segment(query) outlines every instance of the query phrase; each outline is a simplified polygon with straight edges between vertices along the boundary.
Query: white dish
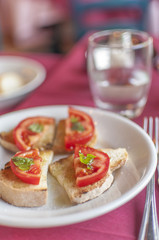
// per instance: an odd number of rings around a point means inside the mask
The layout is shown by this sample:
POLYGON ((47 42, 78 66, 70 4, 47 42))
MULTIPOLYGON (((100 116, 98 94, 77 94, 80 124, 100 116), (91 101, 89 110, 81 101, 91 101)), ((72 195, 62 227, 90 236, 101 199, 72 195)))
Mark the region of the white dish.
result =
POLYGON ((13 91, 0 94, 0 109, 3 109, 11 107, 15 105, 23 99, 30 93, 43 83, 45 79, 46 75, 46 71, 44 67, 41 64, 34 60, 28 58, 12 56, 0 56, 0 77, 5 75, 5 79, 8 76, 9 79, 13 75, 14 78, 18 77, 19 80, 19 76, 25 84, 23 84, 18 88, 13 91))
MULTIPOLYGON (((124 167, 116 171, 114 182, 110 189, 97 198, 83 204, 76 205, 72 205, 62 187, 57 183, 55 179, 48 174, 48 184, 49 190, 48 201, 46 205, 38 208, 20 208, 8 204, 2 200, 0 200, 0 224, 9 226, 37 228, 55 226, 60 226, 79 222, 93 218, 111 211, 121 206, 133 198, 147 185, 155 170, 157 162, 157 159, 154 145, 149 136, 136 124, 129 120, 112 113, 110 113, 92 108, 75 106, 78 108, 90 114, 95 121, 98 134, 98 141, 96 147, 104 148, 109 147, 116 148, 121 147, 125 147, 129 154, 129 160, 124 167)), ((41 107, 28 109, 10 113, 0 117, 0 131, 7 131, 11 129, 21 120, 27 117, 41 114, 54 117, 58 120, 67 117, 67 106, 47 106, 45 107, 41 107)), ((11 155, 9 152, 0 147, 0 157, 1 161, 0 168, 3 167, 2 160, 6 162, 10 159, 11 155)), ((56 161, 59 157, 55 157, 56 161)))

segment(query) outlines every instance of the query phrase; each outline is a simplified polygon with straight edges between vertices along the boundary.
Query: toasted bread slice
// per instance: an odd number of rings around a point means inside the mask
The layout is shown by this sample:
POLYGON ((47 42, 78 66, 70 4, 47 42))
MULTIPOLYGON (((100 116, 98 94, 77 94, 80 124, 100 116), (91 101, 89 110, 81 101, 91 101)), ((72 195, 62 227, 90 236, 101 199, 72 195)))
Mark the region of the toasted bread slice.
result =
POLYGON ((19 151, 19 150, 15 144, 13 137, 13 132, 12 130, 8 132, 1 132, 0 135, 0 144, 6 149, 10 151, 15 153, 19 151))
MULTIPOLYGON (((33 148, 37 148, 43 151, 44 150, 48 150, 46 149, 52 150, 53 145, 53 141, 55 133, 55 122, 54 120, 54 124, 49 126, 48 127, 46 132, 45 130, 45 132, 37 142, 36 141, 32 147, 33 148)), ((17 153, 15 152, 19 151, 19 150, 16 145, 13 136, 13 130, 12 130, 8 132, 1 132, 0 135, 0 144, 6 149, 12 152, 13 152, 17 153)))
POLYGON ((94 198, 95 198, 101 194, 105 191, 110 187, 112 183, 114 178, 112 174, 112 172, 124 165, 127 159, 128 159, 128 155, 127 151, 123 148, 119 148, 114 150, 112 149, 102 149, 102 151, 108 154, 110 158, 110 166, 106 176, 94 184, 83 187, 77 187, 76 183, 74 167, 73 166, 73 158, 74 156, 72 155, 67 158, 62 159, 56 162, 51 163, 49 167, 50 172, 64 188, 68 195, 72 203, 82 203, 94 198))
POLYGON ((42 162, 42 173, 41 177, 40 182, 38 185, 34 185, 25 183, 21 180, 13 173, 9 164, 2 170, 0 170, 0 198, 13 205, 21 207, 34 207, 41 206, 45 204, 47 200, 47 177, 48 167, 51 162, 53 157, 53 152, 50 150, 46 150, 48 151, 44 151, 40 152, 43 161, 42 162))
MULTIPOLYGON (((64 120, 60 120, 57 126, 56 131, 53 147, 53 150, 55 154, 63 154, 68 153, 65 148, 65 143, 64 139, 65 135, 65 120, 63 119, 64 120)), ((97 138, 97 134, 95 133, 91 140, 87 143, 88 146, 93 147, 95 145, 97 138)), ((69 153, 71 153, 70 151, 69 153)))

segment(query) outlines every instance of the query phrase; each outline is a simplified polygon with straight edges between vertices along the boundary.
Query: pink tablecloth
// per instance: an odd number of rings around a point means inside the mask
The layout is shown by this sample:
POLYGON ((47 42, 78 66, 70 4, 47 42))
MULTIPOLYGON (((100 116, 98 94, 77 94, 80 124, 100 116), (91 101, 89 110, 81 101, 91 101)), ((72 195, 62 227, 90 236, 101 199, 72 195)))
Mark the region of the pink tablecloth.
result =
MULTIPOLYGON (((38 240, 45 239, 49 240, 53 239, 68 240, 80 239, 89 240, 106 240, 104 239, 113 240, 133 240, 137 239, 142 218, 145 198, 145 189, 133 199, 119 208, 109 213, 91 220, 76 224, 62 227, 39 229, 28 229, 16 228, 1 226, 0 229, 0 240, 13 240, 11 239, 20 240, 38 240)), ((58 58, 53 55, 36 55, 32 54, 31 57, 40 61, 45 66, 48 71, 46 81, 34 92, 31 95, 12 110, 16 110, 36 106, 62 104, 72 104, 90 106, 94 106, 92 98, 89 90, 88 81, 86 73, 85 57, 84 56, 87 45, 86 39, 83 39, 76 45, 68 55, 62 58, 58 58)), ((154 71, 152 85, 147 104, 143 113, 140 117, 134 120, 137 123, 141 125, 142 123, 143 116, 147 116, 151 115, 154 116, 159 115, 159 97, 158 93, 159 83, 159 75, 154 71)), ((159 190, 156 189, 157 202, 159 202, 159 190)), ((158 214, 159 216, 159 209, 158 214)))

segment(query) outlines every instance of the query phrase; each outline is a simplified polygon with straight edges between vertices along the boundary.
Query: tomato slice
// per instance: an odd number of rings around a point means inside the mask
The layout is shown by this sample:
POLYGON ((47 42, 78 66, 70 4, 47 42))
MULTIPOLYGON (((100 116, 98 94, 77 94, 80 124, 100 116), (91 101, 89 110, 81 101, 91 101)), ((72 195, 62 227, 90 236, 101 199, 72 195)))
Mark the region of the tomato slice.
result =
POLYGON ((95 129, 93 121, 91 117, 86 113, 78 110, 71 107, 69 107, 68 112, 69 116, 66 120, 65 133, 65 147, 67 151, 71 151, 74 150, 76 144, 86 144, 91 140, 94 135, 95 129))
POLYGON ((17 126, 13 131, 13 136, 16 146, 22 151, 31 149, 34 144, 34 143, 38 142, 38 141, 41 136, 45 131, 47 129, 48 125, 52 125, 54 124, 54 120, 53 118, 38 116, 37 117, 33 117, 27 118, 20 122, 17 126))
POLYGON ((105 153, 96 149, 87 146, 77 145, 76 145, 75 149, 74 160, 74 164, 76 179, 76 185, 79 187, 83 187, 94 183, 98 181, 103 178, 106 174, 109 168, 110 159, 108 155, 105 153), (93 155, 93 159, 91 163, 92 164, 85 164, 81 162, 80 158, 80 154, 82 154, 85 159, 90 155, 93 155))
POLYGON ((34 150, 22 151, 17 153, 11 158, 10 163, 11 168, 14 174, 24 182, 27 183, 37 185, 39 184, 41 175, 41 166, 42 158, 40 157, 39 150, 37 149, 32 149, 34 150))

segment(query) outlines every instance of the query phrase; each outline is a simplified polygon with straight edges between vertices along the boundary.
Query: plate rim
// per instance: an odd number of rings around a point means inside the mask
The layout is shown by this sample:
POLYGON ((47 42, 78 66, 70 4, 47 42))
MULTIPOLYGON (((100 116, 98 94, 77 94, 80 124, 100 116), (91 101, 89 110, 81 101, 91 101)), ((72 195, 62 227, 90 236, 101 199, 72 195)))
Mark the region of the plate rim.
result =
MULTIPOLYGON (((122 195, 122 200, 119 205, 119 199, 120 197, 107 204, 95 208, 95 211, 89 210, 82 212, 73 213, 68 213, 64 216, 47 216, 44 221, 39 219, 37 215, 34 219, 34 225, 27 217, 24 221, 24 217, 14 216, 9 217, 0 215, 0 224, 5 226, 29 228, 43 228, 52 227, 65 226, 89 220, 107 213, 112 211, 122 206, 131 200, 141 192, 148 183, 153 175, 155 171, 157 163, 157 154, 155 154, 156 150, 154 145, 151 139, 147 133, 136 123, 131 120, 112 112, 105 111, 94 107, 85 106, 77 105, 64 105, 58 104, 56 105, 48 105, 32 107, 13 111, 8 113, 6 113, 0 116, 0 122, 2 117, 6 117, 13 114, 27 112, 36 109, 59 108, 63 109, 64 108, 68 108, 68 106, 84 109, 89 109, 94 111, 101 112, 105 114, 116 118, 128 123, 134 127, 139 131, 141 131, 144 136, 150 144, 152 148, 154 153, 153 157, 156 164, 151 164, 151 169, 148 169, 146 179, 144 175, 145 182, 141 178, 138 184, 138 188, 134 193, 133 189, 136 185, 132 188, 122 195), (77 217, 78 214, 78 219, 77 217)), ((41 211, 46 211, 45 209, 41 211)))

